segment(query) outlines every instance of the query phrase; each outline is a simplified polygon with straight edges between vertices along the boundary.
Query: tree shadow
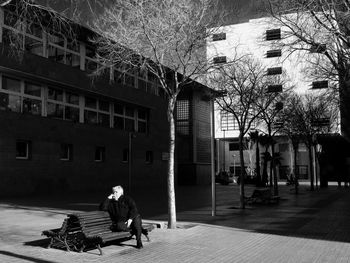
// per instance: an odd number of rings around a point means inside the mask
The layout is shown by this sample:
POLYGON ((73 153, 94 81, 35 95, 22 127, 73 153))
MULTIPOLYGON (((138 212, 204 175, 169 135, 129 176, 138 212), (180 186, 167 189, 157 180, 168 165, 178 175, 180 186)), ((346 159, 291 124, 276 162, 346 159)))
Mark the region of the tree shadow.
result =
POLYGON ((41 259, 28 256, 26 256, 19 254, 7 251, 1 250, 0 249, 0 254, 10 257, 12 257, 25 260, 28 261, 38 263, 55 263, 54 261, 50 261, 41 259))

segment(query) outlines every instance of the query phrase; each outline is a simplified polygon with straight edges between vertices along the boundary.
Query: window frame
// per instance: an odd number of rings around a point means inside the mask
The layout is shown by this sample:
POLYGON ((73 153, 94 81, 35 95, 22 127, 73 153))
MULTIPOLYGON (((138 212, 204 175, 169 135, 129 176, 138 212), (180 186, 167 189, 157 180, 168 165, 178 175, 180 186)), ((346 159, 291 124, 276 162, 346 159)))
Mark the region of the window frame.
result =
POLYGON ((61 143, 60 146, 60 160, 63 161, 72 161, 73 157, 73 144, 67 143, 61 143), (66 155, 67 155, 67 157, 63 156, 66 155), (64 150, 65 152, 62 151, 64 150))
POLYGON ((152 164, 154 159, 153 152, 154 151, 148 150, 147 150, 145 154, 145 163, 148 164, 152 164))
MULTIPOLYGON (((13 77, 10 75, 0 74, 0 93, 9 95, 18 96, 20 101, 20 108, 18 113, 34 115, 35 116, 44 116, 44 87, 40 84, 30 81, 15 77, 13 77), (24 112, 24 105, 25 99, 40 101, 40 112, 36 113, 30 112, 24 112), (13 80, 18 81, 20 85, 20 90, 18 91, 13 91, 6 89, 5 90, 3 86, 5 78, 13 80), (26 83, 30 83, 30 84, 39 86, 40 88, 40 97, 38 96, 27 94, 25 92, 25 87, 26 83)), ((13 111, 16 112, 18 111, 13 111)))
POLYGON ((226 32, 220 32, 222 33, 217 33, 212 35, 212 40, 213 42, 218 41, 226 40, 226 32))
POLYGON ((31 157, 31 141, 27 140, 17 139, 16 142, 16 154, 15 158, 18 160, 29 160, 31 157), (25 146, 26 150, 25 148, 26 155, 24 156, 19 156, 18 153, 18 144, 20 143, 25 143, 25 146))
POLYGON ((268 58, 281 57, 282 55, 282 50, 280 49, 273 49, 275 50, 270 50, 266 51, 266 58, 268 58))
POLYGON ((280 28, 276 28, 274 29, 270 29, 266 30, 265 35, 265 37, 266 41, 279 40, 281 39, 281 30, 280 28))
POLYGON ((312 90, 325 89, 329 88, 329 81, 327 80, 320 80, 318 81, 313 81, 311 85, 311 88, 312 90))
POLYGON ((217 56, 213 58, 213 64, 223 64, 227 63, 227 56, 217 56))
POLYGON ((95 150, 94 159, 95 162, 100 162, 100 163, 105 161, 106 149, 104 146, 95 146, 95 150), (97 156, 98 154, 98 158, 96 158, 97 156))

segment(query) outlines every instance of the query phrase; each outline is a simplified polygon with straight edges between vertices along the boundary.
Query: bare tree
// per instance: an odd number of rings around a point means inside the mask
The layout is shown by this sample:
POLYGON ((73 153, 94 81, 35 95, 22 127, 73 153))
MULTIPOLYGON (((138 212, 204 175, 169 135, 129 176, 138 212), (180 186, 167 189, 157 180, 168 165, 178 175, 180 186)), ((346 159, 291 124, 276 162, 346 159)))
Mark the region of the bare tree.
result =
POLYGON ((281 129, 283 126, 283 118, 281 118, 281 113, 289 93, 292 87, 285 87, 283 92, 273 93, 267 97, 270 102, 267 106, 266 103, 257 106, 261 109, 261 114, 257 117, 260 121, 261 130, 268 136, 270 144, 271 150, 270 182, 270 186, 274 186, 274 195, 278 196, 278 181, 276 169, 276 163, 277 157, 275 151, 275 140, 274 138, 276 134, 280 133, 281 129))
POLYGON ((335 104, 325 95, 321 96, 318 94, 312 94, 298 95, 294 94, 294 96, 287 102, 289 102, 287 106, 284 110, 284 117, 285 121, 284 125, 284 129, 295 136, 299 136, 301 140, 305 143, 308 149, 309 156, 310 184, 311 190, 314 190, 314 175, 313 160, 314 162, 313 153, 316 142, 317 135, 322 134, 328 134, 337 131, 338 125, 338 111, 335 104))
POLYGON ((277 95, 273 92, 269 93, 267 89, 269 83, 266 74, 266 69, 250 55, 244 55, 221 67, 211 73, 211 82, 219 89, 225 91, 225 96, 218 98, 217 103, 222 110, 233 115, 238 127, 239 133, 239 145, 241 172, 240 177, 240 207, 245 209, 244 194, 244 159, 243 155, 244 137, 250 129, 264 109, 266 109, 274 100, 277 95))
POLYGON ((307 71, 308 75, 314 78, 334 81, 335 85, 333 85, 339 92, 341 119, 341 126, 343 135, 349 140, 350 136, 350 48, 349 50, 350 42, 350 2, 346 0, 311 0, 307 1, 301 0, 285 1, 269 0, 269 10, 272 15, 280 26, 284 29, 284 39, 283 44, 289 52, 301 51, 301 55, 308 60, 310 66, 307 71))
POLYGON ((178 95, 184 88, 197 79, 205 72, 208 65, 204 55, 206 41, 208 36, 212 34, 211 28, 218 26, 218 20, 214 13, 216 1, 208 0, 189 1, 185 0, 122 0, 111 2, 105 6, 103 12, 93 24, 93 28, 101 35, 93 40, 97 46, 100 62, 107 67, 114 67, 123 72, 130 70, 139 74, 147 74, 155 80, 155 84, 161 86, 165 93, 168 100, 167 114, 169 123, 169 156, 167 181, 168 191, 168 228, 176 228, 176 214, 174 180, 175 125, 174 118, 174 110, 178 95))

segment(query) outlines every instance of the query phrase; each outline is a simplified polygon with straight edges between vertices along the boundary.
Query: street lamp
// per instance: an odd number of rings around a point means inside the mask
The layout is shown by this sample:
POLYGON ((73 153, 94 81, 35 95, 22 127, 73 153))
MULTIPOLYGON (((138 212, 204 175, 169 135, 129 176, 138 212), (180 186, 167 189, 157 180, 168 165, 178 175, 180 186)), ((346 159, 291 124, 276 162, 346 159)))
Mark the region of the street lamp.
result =
POLYGON ((129 151, 128 174, 128 189, 129 195, 131 192, 131 188, 132 170, 132 139, 136 137, 136 136, 133 132, 129 132, 128 135, 128 147, 129 151))
POLYGON ((225 157, 226 153, 225 148, 225 134, 226 130, 225 129, 221 130, 223 131, 223 171, 226 171, 225 157))
MULTIPOLYGON (((322 151, 322 145, 321 144, 316 144, 315 148, 317 154, 315 159, 317 159, 317 161, 318 161, 318 158, 320 155, 322 151)), ((315 180, 315 183, 316 183, 316 189, 318 188, 318 177, 319 179, 322 180, 319 178, 317 170, 315 171, 316 173, 315 174, 316 175, 316 178, 315 178, 316 180, 315 180)), ((317 162, 318 163, 318 166, 316 166, 316 169, 317 169, 317 167, 319 168, 319 162, 317 162)), ((318 169, 318 171, 320 170, 318 169)), ((316 160, 315 160, 316 163, 316 160)), ((321 185, 321 182, 320 182, 321 185)))

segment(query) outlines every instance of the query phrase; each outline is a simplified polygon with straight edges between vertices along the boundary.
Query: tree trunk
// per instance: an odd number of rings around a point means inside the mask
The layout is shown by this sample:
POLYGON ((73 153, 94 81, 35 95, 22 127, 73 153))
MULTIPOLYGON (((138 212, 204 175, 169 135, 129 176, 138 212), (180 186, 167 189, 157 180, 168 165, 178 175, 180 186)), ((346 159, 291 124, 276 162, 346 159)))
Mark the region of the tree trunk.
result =
POLYGON ((271 159, 271 163, 273 175, 274 189, 274 195, 277 196, 278 196, 278 184, 276 168, 275 151, 274 147, 275 143, 272 142, 271 147, 272 158, 271 159))
POLYGON ((257 138, 256 143, 256 171, 257 179, 256 177, 257 181, 257 186, 261 186, 262 184, 262 180, 260 176, 260 157, 259 146, 259 142, 257 138))
POLYGON ((169 128, 169 150, 168 173, 167 181, 168 193, 168 228, 172 229, 176 228, 176 215, 175 192, 174 180, 175 152, 175 129, 174 110, 176 98, 169 98, 168 112, 169 128))
POLYGON ((347 70, 344 70, 344 72, 339 72, 339 92, 340 104, 341 126, 341 131, 342 135, 346 138, 349 143, 350 141, 350 75, 349 77, 350 72, 347 72, 347 70))
POLYGON ((310 190, 313 191, 314 191, 314 172, 313 165, 312 148, 312 144, 311 144, 309 145, 308 146, 309 159, 310 173, 310 190))
POLYGON ((267 161, 268 155, 268 150, 269 149, 265 148, 265 156, 263 166, 263 171, 262 175, 263 185, 266 186, 267 186, 268 178, 267 168, 268 160, 267 161))
POLYGON ((298 148, 297 144, 295 147, 293 144, 294 156, 294 180, 295 190, 295 194, 298 194, 298 187, 299 171, 297 169, 297 152, 298 148))
POLYGON ((273 187, 273 164, 272 157, 273 159, 272 152, 271 150, 270 166, 269 169, 270 167, 269 171, 270 170, 269 187, 273 187))
POLYGON ((241 209, 245 209, 245 202, 244 185, 244 180, 245 168, 244 164, 243 147, 243 136, 242 132, 240 132, 239 139, 239 143, 240 161, 241 170, 240 173, 240 207, 241 209))

